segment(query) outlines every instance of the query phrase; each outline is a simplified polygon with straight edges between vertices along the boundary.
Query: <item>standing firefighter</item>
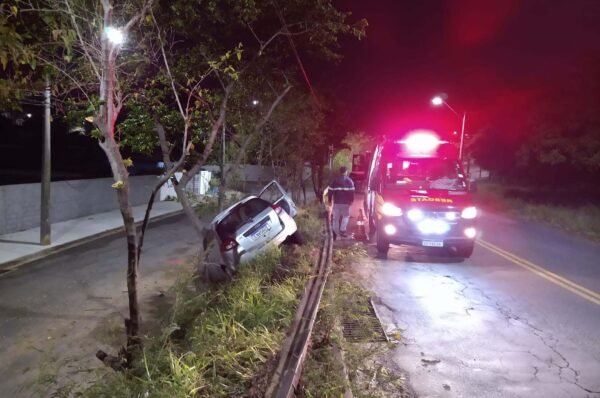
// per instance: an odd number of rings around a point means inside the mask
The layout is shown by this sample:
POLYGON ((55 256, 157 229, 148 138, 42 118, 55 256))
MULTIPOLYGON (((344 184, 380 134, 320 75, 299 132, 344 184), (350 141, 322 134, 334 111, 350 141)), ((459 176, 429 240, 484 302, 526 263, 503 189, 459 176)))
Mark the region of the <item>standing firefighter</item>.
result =
POLYGON ((354 200, 354 195, 355 189, 353 181, 348 176, 347 168, 343 166, 339 168, 339 174, 331 183, 327 189, 328 202, 330 206, 333 204, 333 226, 334 240, 338 234, 342 237, 346 237, 347 233, 346 229, 348 224, 350 207, 354 200))

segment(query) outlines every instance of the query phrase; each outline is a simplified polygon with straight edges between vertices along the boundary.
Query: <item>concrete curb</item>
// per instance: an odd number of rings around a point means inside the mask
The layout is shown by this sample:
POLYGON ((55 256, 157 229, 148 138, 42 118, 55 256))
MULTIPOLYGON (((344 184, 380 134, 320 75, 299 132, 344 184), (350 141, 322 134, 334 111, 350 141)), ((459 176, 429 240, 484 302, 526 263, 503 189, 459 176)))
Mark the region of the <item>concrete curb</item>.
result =
MULTIPOLYGON (((106 230, 71 241, 42 250, 36 253, 29 254, 8 262, 0 263, 0 276, 3 276, 11 272, 16 270, 25 265, 42 259, 50 257, 70 249, 104 238, 119 234, 124 232, 124 227, 120 225, 121 226, 106 230)), ((149 222, 149 226, 153 223, 163 221, 184 214, 183 210, 179 210, 150 218, 149 222)), ((135 223, 136 227, 140 227, 142 224, 142 220, 135 223)))

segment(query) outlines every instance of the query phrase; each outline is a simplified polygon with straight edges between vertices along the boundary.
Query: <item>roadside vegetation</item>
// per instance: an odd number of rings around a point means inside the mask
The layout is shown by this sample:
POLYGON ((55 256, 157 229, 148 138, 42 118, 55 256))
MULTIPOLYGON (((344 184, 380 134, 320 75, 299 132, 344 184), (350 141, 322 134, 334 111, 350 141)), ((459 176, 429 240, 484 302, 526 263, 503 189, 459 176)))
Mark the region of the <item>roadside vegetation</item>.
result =
POLYGON ((343 268, 358 258, 366 256, 366 252, 362 246, 355 245, 350 247, 335 250, 333 269, 326 286, 317 318, 309 352, 306 359, 300 383, 301 389, 299 396, 309 398, 324 397, 342 397, 349 387, 355 397, 373 398, 380 397, 410 397, 405 378, 399 373, 393 371, 386 366, 382 358, 394 343, 349 342, 344 338, 342 318, 351 319, 354 329, 360 329, 360 334, 368 336, 370 332, 369 319, 365 311, 370 292, 348 277, 343 268))
POLYGON ((570 187, 536 188, 527 186, 507 185, 491 182, 483 182, 478 185, 477 200, 480 205, 495 210, 500 210, 525 219, 545 223, 596 241, 600 241, 600 207, 599 202, 600 192, 597 188, 591 189, 584 187, 570 187))
POLYGON ((318 208, 300 209, 297 221, 307 243, 303 246, 285 246, 268 251, 243 267, 230 281, 216 285, 197 281, 196 264, 190 263, 166 296, 171 303, 159 326, 144 337, 142 350, 132 368, 123 372, 115 372, 106 368, 97 369, 96 381, 91 387, 83 389, 79 386, 61 386, 56 396, 120 397, 209 397, 262 396, 273 370, 276 355, 283 341, 312 267, 316 246, 322 235, 322 221, 318 217, 318 208))

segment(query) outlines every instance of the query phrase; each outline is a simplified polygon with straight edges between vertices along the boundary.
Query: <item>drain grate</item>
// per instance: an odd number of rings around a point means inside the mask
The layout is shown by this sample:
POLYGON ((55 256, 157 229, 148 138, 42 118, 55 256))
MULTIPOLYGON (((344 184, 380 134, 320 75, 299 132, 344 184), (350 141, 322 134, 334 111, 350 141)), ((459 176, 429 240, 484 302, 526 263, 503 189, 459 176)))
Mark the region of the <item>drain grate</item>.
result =
POLYGON ((344 315, 342 319, 343 335, 348 342, 385 342, 389 341, 378 318, 370 298, 365 300, 361 300, 353 311, 344 315))

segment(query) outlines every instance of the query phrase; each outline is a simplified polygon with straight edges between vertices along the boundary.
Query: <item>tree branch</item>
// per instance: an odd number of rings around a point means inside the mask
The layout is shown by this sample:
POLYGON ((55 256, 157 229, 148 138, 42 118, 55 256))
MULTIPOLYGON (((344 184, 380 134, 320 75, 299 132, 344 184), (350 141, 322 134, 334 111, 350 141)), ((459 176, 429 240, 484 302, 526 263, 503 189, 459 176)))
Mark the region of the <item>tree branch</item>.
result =
POLYGON ((213 123, 207 144, 204 149, 201 159, 197 161, 195 165, 186 173, 185 173, 180 181, 181 184, 186 185, 194 175, 199 172, 206 162, 212 151, 212 149, 216 136, 224 122, 227 108, 227 103, 231 92, 235 82, 231 82, 225 89, 225 94, 220 107, 218 119, 213 123))
POLYGON ((79 26, 75 18, 75 15, 73 11, 69 0, 64 0, 73 25, 84 53, 88 60, 98 80, 101 80, 101 75, 93 59, 87 49, 87 45, 83 39, 79 26))

